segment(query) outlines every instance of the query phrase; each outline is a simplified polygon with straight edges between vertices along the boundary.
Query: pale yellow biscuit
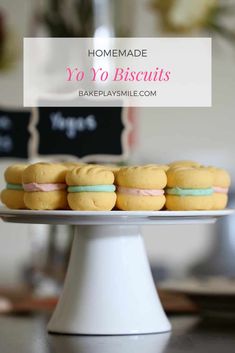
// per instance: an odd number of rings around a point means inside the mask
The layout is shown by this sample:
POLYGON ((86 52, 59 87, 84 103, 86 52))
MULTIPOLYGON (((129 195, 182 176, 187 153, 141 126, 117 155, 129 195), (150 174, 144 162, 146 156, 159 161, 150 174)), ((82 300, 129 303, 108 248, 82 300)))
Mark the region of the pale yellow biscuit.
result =
POLYGON ((25 203, 24 202, 24 191, 18 190, 4 189, 1 193, 1 202, 11 209, 25 209, 26 207, 25 203))
POLYGON ((122 186, 129 188, 148 189, 162 189, 166 186, 167 180, 166 174, 164 170, 154 165, 148 165, 144 166, 134 166, 121 168, 117 173, 116 177, 116 181, 117 185, 122 186))
POLYGON ((181 211, 200 210, 211 210, 213 207, 213 195, 209 196, 185 196, 167 195, 166 198, 166 207, 168 210, 177 211, 181 211))
POLYGON ((98 185, 108 185, 113 184, 114 180, 114 175, 112 171, 107 169, 103 166, 95 165, 86 165, 81 167, 75 168, 67 172, 66 176, 66 180, 67 184, 71 186, 98 185))
POLYGON ((195 161, 189 160, 178 160, 180 161, 175 161, 171 163, 169 163, 169 167, 171 168, 180 167, 200 167, 201 165, 201 164, 195 161))
POLYGON ((203 169, 209 170, 213 175, 213 186, 216 186, 224 188, 229 188, 229 187, 231 183, 231 178, 229 174, 225 169, 213 167, 206 167, 203 169))
POLYGON ((152 211, 157 210, 161 210, 163 207, 165 203, 165 196, 142 196, 132 195, 121 193, 117 193, 117 196, 116 207, 121 210, 131 211, 140 210, 152 211))
MULTIPOLYGON (((91 186, 108 185, 112 185, 114 181, 114 175, 112 171, 107 167, 100 165, 86 165, 79 168, 75 168, 69 171, 66 176, 66 181, 69 186, 91 186)), ((106 192, 85 191, 81 192, 68 192, 68 203, 71 209, 76 210, 101 211, 108 211, 112 209, 115 205, 116 200, 116 196, 115 192, 106 192)))
POLYGON ((45 163, 36 163, 27 167, 24 171, 22 176, 22 180, 24 184, 31 183, 37 183, 41 184, 52 183, 65 183, 65 177, 68 170, 65 165, 61 164, 45 163))
POLYGON ((166 208, 169 210, 209 210, 213 208, 213 197, 212 193, 213 179, 213 175, 211 171, 204 168, 192 167, 176 167, 170 168, 167 172, 167 184, 168 188, 176 188, 176 192, 177 191, 183 195, 166 194, 166 208), (192 189, 195 195, 190 195, 190 190, 188 195, 182 194, 188 189, 192 189), (204 192, 203 190, 204 188, 207 193, 209 188, 210 194, 206 195, 199 195, 204 192), (198 192, 198 195, 195 194, 198 192))
MULTIPOLYGON (((55 164, 49 163, 35 163, 26 168, 23 173, 22 178, 23 184, 29 184, 33 183, 40 184, 65 184, 65 177, 68 170, 65 165, 60 164, 56 163, 55 164)), ((68 208, 67 199, 67 191, 63 190, 46 191, 26 191, 24 197, 24 201, 26 206, 31 209, 36 210, 47 210, 64 209, 68 208)))
POLYGON ((167 186, 171 188, 177 187, 181 188, 192 189, 198 189, 211 188, 213 185, 213 176, 212 172, 203 168, 193 168, 183 167, 180 167, 176 168, 170 168, 167 172, 167 186))
POLYGON ((41 192, 40 191, 34 192, 25 192, 24 196, 24 200, 25 204, 29 209, 36 210, 51 210, 62 209, 66 209, 68 208, 67 197, 67 192, 65 191, 57 190, 59 191, 41 192))
POLYGON ((158 165, 153 165, 137 166, 125 167, 120 169, 117 173, 116 178, 116 182, 119 188, 117 190, 117 199, 116 206, 118 209, 130 211, 133 210, 158 210, 162 209, 165 203, 165 196, 160 194, 159 196, 153 195, 141 195, 142 189, 144 194, 145 190, 150 190, 157 191, 162 190, 166 185, 167 180, 165 172, 163 168, 158 165))
MULTIPOLYGON (((14 190, 5 188, 1 193, 1 202, 7 206, 8 208, 15 209, 22 209, 26 208, 24 201, 24 190, 14 190)), ((26 164, 16 164, 9 166, 6 170, 4 174, 5 179, 7 183, 12 184, 22 185, 22 174, 25 169, 28 165, 26 164)))
POLYGON ((216 210, 225 209, 227 205, 228 201, 228 193, 226 190, 223 194, 223 192, 218 192, 217 193, 216 188, 228 189, 229 188, 231 183, 231 179, 229 173, 225 170, 220 168, 214 167, 205 167, 205 169, 210 171, 213 175, 213 185, 214 189, 213 200, 213 209, 216 210))
POLYGON ((228 195, 226 194, 219 193, 215 193, 212 195, 213 199, 213 209, 216 210, 221 210, 226 208, 228 201, 228 195))
POLYGON ((4 174, 5 179, 7 183, 18 184, 22 184, 22 175, 23 171, 29 166, 26 164, 16 164, 9 166, 6 170, 4 174))
POLYGON ((108 211, 113 209, 115 205, 116 200, 116 196, 115 192, 79 192, 75 193, 68 193, 68 201, 69 205, 72 210, 93 211, 108 211))

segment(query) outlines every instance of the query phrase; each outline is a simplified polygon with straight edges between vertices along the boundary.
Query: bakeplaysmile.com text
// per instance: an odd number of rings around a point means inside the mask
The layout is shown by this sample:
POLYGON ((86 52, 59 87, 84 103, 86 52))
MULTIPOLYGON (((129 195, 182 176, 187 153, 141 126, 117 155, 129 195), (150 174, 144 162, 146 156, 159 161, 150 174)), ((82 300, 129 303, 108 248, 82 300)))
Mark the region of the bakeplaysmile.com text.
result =
POLYGON ((79 90, 78 93, 79 97, 150 97, 157 96, 157 91, 155 90, 79 90))

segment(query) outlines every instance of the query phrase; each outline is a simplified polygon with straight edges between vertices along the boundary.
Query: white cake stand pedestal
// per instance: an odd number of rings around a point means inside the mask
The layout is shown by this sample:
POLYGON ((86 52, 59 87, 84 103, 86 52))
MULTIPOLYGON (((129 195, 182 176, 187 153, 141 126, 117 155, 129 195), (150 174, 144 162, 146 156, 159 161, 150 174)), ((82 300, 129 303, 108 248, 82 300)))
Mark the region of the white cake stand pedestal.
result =
POLYGON ((58 304, 48 326, 48 331, 55 333, 91 335, 116 335, 157 333, 171 331, 171 326, 163 310, 153 281, 140 230, 140 224, 174 224, 213 223, 219 217, 231 214, 232 210, 217 211, 179 212, 162 211, 158 212, 125 212, 121 211, 101 212, 51 211, 10 210, 0 209, 0 217, 7 222, 46 224, 71 224, 76 225, 75 235, 64 287, 58 304))

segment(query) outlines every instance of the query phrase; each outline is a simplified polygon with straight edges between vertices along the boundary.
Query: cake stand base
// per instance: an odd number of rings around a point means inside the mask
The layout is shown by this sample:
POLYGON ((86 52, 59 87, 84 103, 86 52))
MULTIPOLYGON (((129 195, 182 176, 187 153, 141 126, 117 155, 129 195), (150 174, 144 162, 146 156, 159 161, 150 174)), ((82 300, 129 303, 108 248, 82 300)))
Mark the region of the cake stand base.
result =
POLYGON ((170 331, 171 326, 162 308, 152 277, 139 226, 135 225, 85 225, 76 227, 75 236, 63 291, 54 313, 48 325, 48 331, 54 333, 96 335, 117 335, 157 333, 170 331))
POLYGON ((76 232, 64 287, 61 297, 48 326, 49 332, 71 334, 96 335, 123 335, 157 333, 170 331, 171 327, 161 305, 154 285, 140 232, 139 225, 199 224, 212 224, 219 218, 233 214, 234 210, 230 209, 211 211, 82 211, 60 210, 47 211, 19 210, 10 210, 0 206, 0 216, 5 222, 16 223, 43 224, 65 224, 76 225, 76 232))

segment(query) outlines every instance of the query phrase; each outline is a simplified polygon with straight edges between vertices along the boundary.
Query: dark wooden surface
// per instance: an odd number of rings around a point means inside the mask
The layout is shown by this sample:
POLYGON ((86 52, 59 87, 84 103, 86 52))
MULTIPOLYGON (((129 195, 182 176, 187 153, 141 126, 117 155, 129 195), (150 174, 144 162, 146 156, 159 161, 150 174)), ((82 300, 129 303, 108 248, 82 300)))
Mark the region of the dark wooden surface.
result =
POLYGON ((183 352, 191 353, 235 353, 235 324, 226 325, 222 324, 216 325, 215 323, 211 324, 201 322, 198 318, 190 316, 179 316, 171 317, 171 321, 173 326, 173 330, 171 334, 148 335, 134 336, 113 336, 109 337, 103 336, 74 336, 50 335, 46 333, 46 325, 48 318, 45 316, 0 316, 0 352, 3 353, 95 353, 175 353, 183 352))

